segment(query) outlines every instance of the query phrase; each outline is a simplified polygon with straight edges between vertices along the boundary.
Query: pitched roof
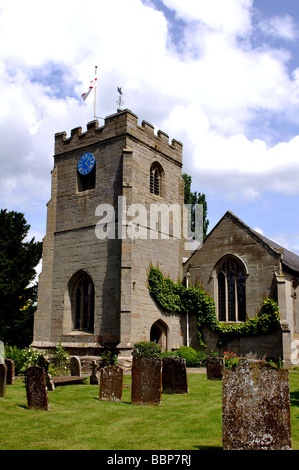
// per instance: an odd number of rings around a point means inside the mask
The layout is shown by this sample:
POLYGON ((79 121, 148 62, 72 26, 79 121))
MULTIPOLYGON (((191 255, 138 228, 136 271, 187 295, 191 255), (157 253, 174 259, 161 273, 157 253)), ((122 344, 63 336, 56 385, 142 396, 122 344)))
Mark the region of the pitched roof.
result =
POLYGON ((236 219, 252 233, 257 237, 264 243, 274 251, 281 254, 281 260, 282 266, 295 272, 299 272, 299 256, 288 250, 277 243, 267 238, 249 227, 243 222, 239 219, 231 212, 228 211, 224 217, 229 214, 236 219))
POLYGON ((299 272, 299 256, 290 251, 269 239, 256 232, 254 233, 261 238, 267 245, 276 250, 281 251, 282 255, 281 262, 284 267, 296 272, 299 272))
POLYGON ((299 273, 299 256, 290 251, 273 241, 265 237, 259 233, 255 231, 248 226, 240 219, 231 212, 227 211, 224 215, 210 232, 207 237, 211 234, 225 217, 229 217, 236 221, 244 227, 255 237, 276 253, 281 255, 281 259, 282 267, 286 269, 286 270, 290 270, 294 272, 299 273))

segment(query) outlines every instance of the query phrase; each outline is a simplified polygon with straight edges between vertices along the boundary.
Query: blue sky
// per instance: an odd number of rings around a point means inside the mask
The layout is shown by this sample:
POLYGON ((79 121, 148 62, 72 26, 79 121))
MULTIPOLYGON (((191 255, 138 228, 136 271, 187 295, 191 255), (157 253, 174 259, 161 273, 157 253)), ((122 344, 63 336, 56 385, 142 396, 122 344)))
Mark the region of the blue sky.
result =
POLYGON ((46 204, 50 197, 54 134, 80 126, 85 130, 87 123, 93 119, 93 95, 83 102, 81 98, 94 74, 94 65, 98 66, 97 113, 101 118, 116 112, 117 87, 122 86, 125 108, 131 109, 141 121, 146 120, 184 144, 184 171, 192 176, 192 189, 206 194, 211 229, 228 209, 252 228, 299 254, 299 4, 293 0, 166 0, 92 0, 85 7, 77 0, 43 2, 35 0, 9 2, 0 0, 0 39, 2 46, 0 53, 0 148, 1 174, 0 207, 23 212, 31 227, 31 234, 40 240, 46 233, 46 204))

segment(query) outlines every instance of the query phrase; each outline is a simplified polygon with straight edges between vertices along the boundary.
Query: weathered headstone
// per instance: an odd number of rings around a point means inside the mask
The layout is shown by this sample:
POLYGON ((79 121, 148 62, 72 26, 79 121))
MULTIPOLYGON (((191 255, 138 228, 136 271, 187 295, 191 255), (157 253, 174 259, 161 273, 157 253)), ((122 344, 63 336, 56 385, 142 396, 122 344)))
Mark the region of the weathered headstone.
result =
POLYGON ((163 358, 162 383, 163 393, 175 394, 179 394, 188 393, 187 369, 186 368, 186 359, 174 356, 172 356, 163 358))
POLYGON ((40 357, 39 355, 38 363, 37 365, 44 368, 45 374, 46 386, 48 391, 54 391, 55 387, 51 374, 49 372, 49 368, 50 362, 47 358, 42 355, 40 357))
POLYGON ((151 357, 146 358, 138 357, 133 357, 132 371, 131 403, 141 405, 159 405, 161 400, 162 382, 162 360, 157 358, 151 357))
POLYGON ((48 410, 49 408, 48 394, 47 392, 45 376, 44 368, 39 366, 33 366, 28 368, 25 372, 25 382, 27 398, 28 406, 29 409, 44 410, 48 410))
POLYGON ((119 367, 115 365, 111 365, 103 368, 101 370, 100 389, 99 396, 99 400, 114 401, 120 402, 122 398, 123 378, 123 370, 119 367))
POLYGON ((4 364, 5 352, 5 347, 3 342, 1 340, 0 343, 0 364, 4 364))
POLYGON ((97 365, 96 361, 93 360, 91 365, 92 367, 92 372, 90 378, 90 384, 93 385, 98 385, 99 383, 99 379, 97 375, 97 365))
POLYGON ((0 364, 0 397, 5 397, 6 392, 7 374, 7 368, 5 364, 0 364))
POLYGON ((7 383, 8 385, 12 385, 14 384, 15 370, 14 365, 14 361, 10 359, 6 358, 5 360, 5 364, 7 368, 7 383))
POLYGON ((225 370, 223 376, 222 385, 223 393, 222 398, 223 450, 291 450, 290 398, 289 391, 289 376, 287 370, 275 368, 268 364, 245 360, 241 360, 239 367, 225 370))
POLYGON ((79 357, 75 356, 71 356, 70 359, 70 365, 71 375, 74 376, 81 376, 81 363, 79 357))
POLYGON ((223 374, 225 369, 225 365, 224 358, 218 357, 208 356, 207 359, 207 379, 210 380, 222 380, 223 374))

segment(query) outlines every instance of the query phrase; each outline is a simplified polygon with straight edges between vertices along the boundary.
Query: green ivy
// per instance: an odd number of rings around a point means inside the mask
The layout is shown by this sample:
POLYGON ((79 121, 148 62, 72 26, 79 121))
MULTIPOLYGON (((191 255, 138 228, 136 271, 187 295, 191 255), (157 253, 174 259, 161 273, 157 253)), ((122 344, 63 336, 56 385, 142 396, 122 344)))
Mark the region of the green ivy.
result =
POLYGON ((205 346, 203 334, 203 328, 206 326, 210 327, 219 337, 217 346, 222 347, 228 342, 237 337, 245 336, 264 335, 272 333, 279 326, 279 311, 277 303, 272 299, 266 298, 263 302, 260 311, 257 316, 250 318, 246 321, 241 323, 231 323, 231 324, 219 322, 216 315, 215 303, 200 285, 193 287, 186 288, 181 282, 176 283, 169 278, 165 278, 159 269, 151 266, 148 273, 148 288, 151 295, 155 301, 164 312, 176 312, 184 314, 188 313, 197 315, 198 337, 201 346, 205 346))

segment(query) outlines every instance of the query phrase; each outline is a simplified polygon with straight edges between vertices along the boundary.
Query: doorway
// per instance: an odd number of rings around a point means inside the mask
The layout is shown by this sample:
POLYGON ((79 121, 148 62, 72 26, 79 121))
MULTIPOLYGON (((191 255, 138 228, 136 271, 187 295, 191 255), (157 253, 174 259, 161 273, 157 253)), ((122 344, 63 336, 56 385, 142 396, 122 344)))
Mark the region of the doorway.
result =
POLYGON ((150 341, 157 343, 161 348, 162 351, 167 351, 167 329, 168 331, 167 325, 161 320, 157 320, 152 326, 150 332, 150 341))

